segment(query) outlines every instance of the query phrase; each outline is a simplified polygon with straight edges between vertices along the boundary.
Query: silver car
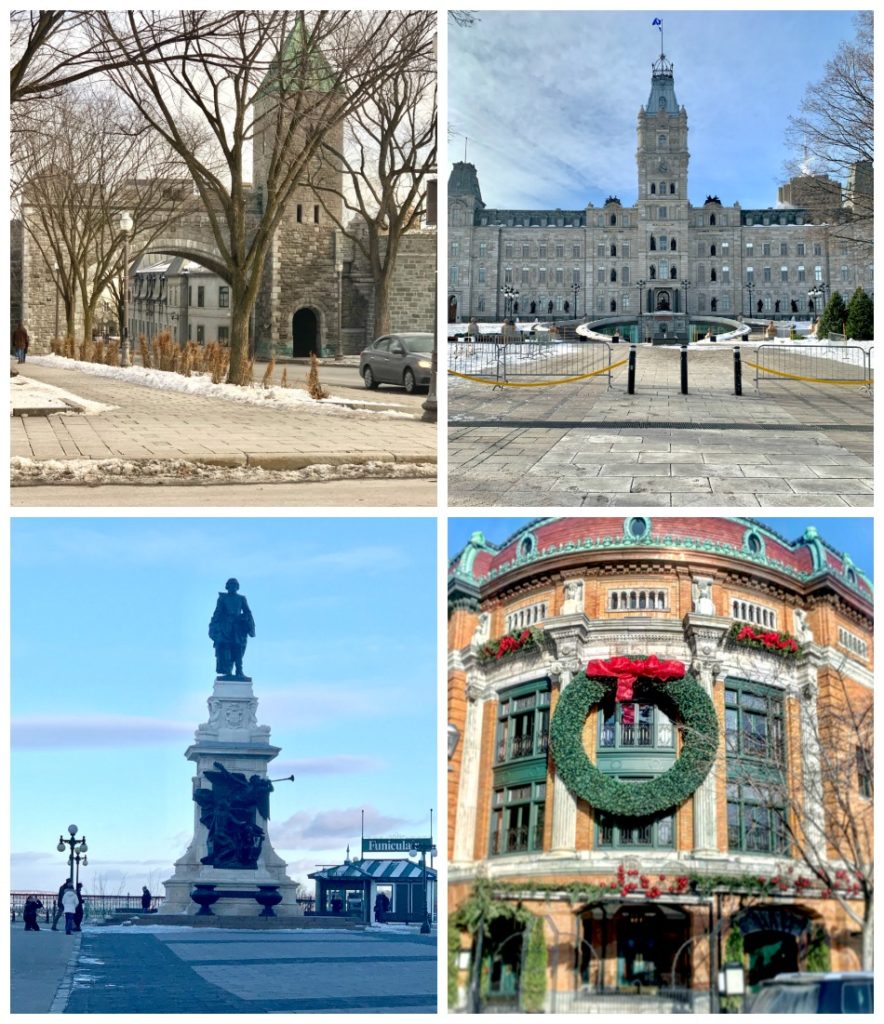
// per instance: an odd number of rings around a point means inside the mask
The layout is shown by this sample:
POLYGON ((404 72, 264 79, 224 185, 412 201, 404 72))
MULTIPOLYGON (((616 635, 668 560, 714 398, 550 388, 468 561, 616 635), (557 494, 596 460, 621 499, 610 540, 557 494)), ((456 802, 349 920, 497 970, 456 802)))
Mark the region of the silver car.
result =
POLYGON ((360 354, 360 372, 366 388, 375 389, 382 383, 402 386, 409 395, 419 388, 429 388, 432 362, 433 335, 429 333, 397 333, 380 337, 360 354))

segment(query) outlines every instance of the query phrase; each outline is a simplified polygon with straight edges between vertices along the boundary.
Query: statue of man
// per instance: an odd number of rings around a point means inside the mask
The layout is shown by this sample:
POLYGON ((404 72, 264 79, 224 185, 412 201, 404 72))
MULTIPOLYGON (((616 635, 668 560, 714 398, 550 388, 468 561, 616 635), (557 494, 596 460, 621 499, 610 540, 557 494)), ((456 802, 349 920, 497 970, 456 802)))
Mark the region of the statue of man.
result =
POLYGON ((238 594, 239 584, 236 579, 229 579, 226 584, 226 593, 219 593, 215 610, 209 625, 209 635, 213 642, 216 656, 216 670, 219 678, 226 680, 252 681, 243 674, 242 661, 247 643, 247 637, 255 637, 255 624, 245 596, 238 594))

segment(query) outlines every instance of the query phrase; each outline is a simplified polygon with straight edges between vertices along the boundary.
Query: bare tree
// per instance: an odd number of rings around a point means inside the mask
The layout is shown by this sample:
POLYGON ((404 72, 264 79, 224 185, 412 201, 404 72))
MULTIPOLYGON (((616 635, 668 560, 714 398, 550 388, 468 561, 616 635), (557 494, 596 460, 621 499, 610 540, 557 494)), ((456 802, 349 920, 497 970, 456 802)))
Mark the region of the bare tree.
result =
POLYGON ((349 120, 342 148, 324 140, 322 150, 323 161, 344 170, 343 180, 333 175, 316 176, 314 186, 324 208, 344 235, 351 240, 369 263, 375 290, 374 337, 390 332, 389 292, 402 240, 407 232, 419 226, 426 212, 426 189, 429 178, 436 173, 436 64, 434 56, 435 11, 418 12, 414 25, 417 40, 422 34, 426 44, 413 50, 410 63, 399 75, 377 83, 349 120))
POLYGON ((15 188, 25 227, 48 269, 53 272, 65 312, 67 335, 75 336, 77 308, 82 309, 84 340, 90 339, 96 310, 104 292, 122 271, 123 238, 119 225, 121 211, 129 211, 142 244, 148 244, 191 200, 191 185, 183 178, 180 163, 148 132, 137 113, 116 91, 78 88, 66 90, 40 104, 40 116, 28 132, 20 133, 15 188))
POLYGON ((159 138, 180 156, 199 194, 215 244, 221 255, 221 275, 230 285, 231 347, 230 380, 239 380, 249 352, 249 325, 275 232, 296 189, 309 181, 309 170, 327 136, 384 82, 402 73, 416 48, 423 49, 422 14, 392 11, 306 11, 237 12, 218 30, 209 11, 186 11, 173 15, 131 11, 97 13, 95 44, 113 81, 124 91, 159 138), (262 168, 260 197, 249 188, 249 159, 253 143, 262 168))
POLYGON ((753 784, 764 805, 777 817, 788 853, 822 889, 824 897, 836 900, 861 935, 863 969, 873 969, 874 859, 873 824, 873 726, 871 697, 864 701, 851 692, 843 675, 838 672, 824 694, 805 692, 802 702, 800 740, 784 753, 778 779, 753 779, 753 784))
POLYGON ((861 11, 856 14, 856 38, 851 42, 842 42, 831 60, 826 63, 824 78, 808 87, 799 113, 789 119, 786 138, 799 157, 788 168, 792 174, 802 177, 813 201, 815 188, 822 207, 832 207, 832 178, 841 183, 844 202, 851 212, 852 219, 871 220, 873 203, 872 186, 872 163, 874 154, 873 51, 873 17, 871 11, 861 11), (858 175, 854 171, 858 163, 861 169, 858 175))

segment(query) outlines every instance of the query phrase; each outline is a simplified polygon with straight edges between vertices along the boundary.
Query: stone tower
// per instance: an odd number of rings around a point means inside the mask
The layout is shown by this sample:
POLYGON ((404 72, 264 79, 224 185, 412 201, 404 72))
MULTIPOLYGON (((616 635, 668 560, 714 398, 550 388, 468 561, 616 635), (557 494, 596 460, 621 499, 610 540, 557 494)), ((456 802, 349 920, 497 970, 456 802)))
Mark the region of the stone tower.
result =
POLYGON ((686 279, 688 264, 688 170, 687 115, 675 96, 673 66, 662 53, 652 66, 651 90, 647 105, 639 110, 637 128, 637 151, 639 231, 639 265, 649 268, 648 286, 643 297, 642 312, 664 314, 656 328, 679 333, 683 326, 676 322, 666 325, 666 314, 676 314, 684 310, 681 282, 686 279))
MULTIPOLYGON (((265 268, 256 314, 255 334, 259 353, 301 356, 318 353, 337 340, 340 308, 339 274, 335 272, 341 261, 335 224, 323 208, 316 185, 340 190, 344 174, 327 150, 320 149, 308 164, 276 228, 265 268)), ((296 24, 279 56, 279 65, 268 73, 256 96, 253 177, 258 205, 266 201, 268 185, 286 170, 279 158, 280 143, 295 117, 300 123, 293 146, 303 147, 312 124, 335 115, 334 74, 321 54, 307 51, 300 22, 296 24)), ((327 145, 338 152, 343 148, 344 122, 338 121, 323 135, 327 145)), ((322 194, 327 206, 337 209, 341 204, 330 191, 322 194)))

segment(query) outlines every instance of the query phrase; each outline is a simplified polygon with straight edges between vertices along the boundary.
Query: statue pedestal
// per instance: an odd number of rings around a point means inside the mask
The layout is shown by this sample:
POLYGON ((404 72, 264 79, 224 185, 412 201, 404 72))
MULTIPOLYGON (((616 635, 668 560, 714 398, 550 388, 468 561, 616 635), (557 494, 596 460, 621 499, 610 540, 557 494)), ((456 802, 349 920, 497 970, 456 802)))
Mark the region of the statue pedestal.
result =
MULTIPOLYGON (((214 788, 204 772, 215 772, 215 761, 229 772, 266 779, 268 766, 281 749, 270 744, 270 728, 257 725, 257 700, 254 696, 251 682, 215 679, 212 696, 208 699, 209 721, 196 728, 194 743, 185 750, 185 756, 196 764, 196 773, 193 779, 193 790, 214 788)), ((197 915, 199 908, 191 899, 191 891, 197 883, 214 885, 217 892, 251 890, 260 885, 277 885, 283 901, 274 909, 280 916, 302 916, 303 910, 296 902, 296 884, 287 876, 285 861, 274 852, 269 838, 267 820, 255 810, 255 824, 264 831, 265 836, 254 868, 232 867, 218 868, 200 862, 208 853, 209 829, 201 822, 201 807, 194 801, 194 835, 184 855, 176 861, 173 876, 164 882, 166 897, 162 906, 162 914, 197 915)), ((217 916, 259 916, 261 908, 254 899, 230 897, 219 899, 211 908, 217 916)))

